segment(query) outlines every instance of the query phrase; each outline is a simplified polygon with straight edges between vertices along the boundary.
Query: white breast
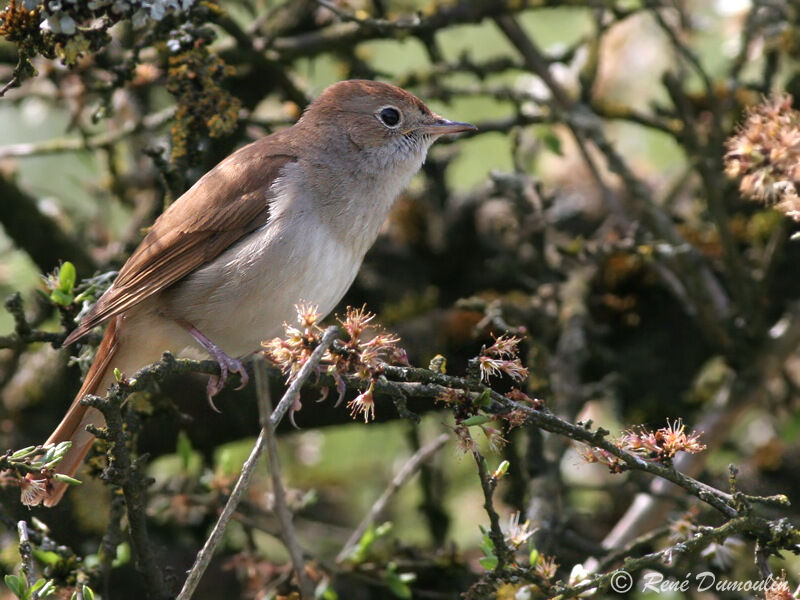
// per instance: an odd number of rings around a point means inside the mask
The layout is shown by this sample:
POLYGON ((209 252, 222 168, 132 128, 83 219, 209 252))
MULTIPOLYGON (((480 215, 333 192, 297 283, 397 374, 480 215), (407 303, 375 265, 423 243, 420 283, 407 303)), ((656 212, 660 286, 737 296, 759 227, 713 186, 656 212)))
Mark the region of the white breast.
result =
POLYGON ((224 252, 213 261, 189 275, 169 296, 170 315, 178 314, 193 324, 231 356, 243 356, 258 349, 261 342, 281 334, 285 323, 296 323, 296 305, 301 302, 316 305, 323 316, 331 311, 351 285, 363 259, 363 251, 337 238, 316 211, 304 209, 303 204, 277 199, 271 206, 276 209, 267 224, 224 252))
POLYGON ((365 254, 374 242, 393 201, 420 166, 428 149, 424 145, 400 164, 384 169, 385 156, 375 156, 372 164, 362 164, 358 174, 359 186, 337 174, 348 173, 346 164, 329 172, 329 185, 324 189, 312 184, 304 175, 316 165, 290 163, 265 196, 265 202, 269 202, 270 216, 268 223, 228 249, 210 263, 193 272, 168 294, 168 315, 189 321, 231 356, 242 356, 258 350, 261 342, 281 334, 284 323, 296 322, 296 305, 301 302, 316 305, 321 314, 326 315, 333 309, 353 282, 365 254))

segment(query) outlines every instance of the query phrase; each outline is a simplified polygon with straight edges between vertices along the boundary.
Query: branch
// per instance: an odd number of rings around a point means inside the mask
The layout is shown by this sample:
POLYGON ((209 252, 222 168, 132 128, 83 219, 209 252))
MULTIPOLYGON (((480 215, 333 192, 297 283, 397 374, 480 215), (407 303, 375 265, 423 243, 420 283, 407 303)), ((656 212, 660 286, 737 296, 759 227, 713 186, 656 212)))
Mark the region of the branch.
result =
MULTIPOLYGON (((745 362, 751 366, 721 386, 711 404, 715 407, 698 424, 698 430, 704 432, 704 440, 710 446, 721 441, 746 408, 759 403, 765 392, 763 381, 768 381, 778 374, 788 358, 800 344, 800 304, 796 303, 771 329, 780 333, 765 343, 752 359, 745 362)), ((663 481, 653 481, 648 493, 637 494, 629 508, 603 540, 603 547, 616 550, 647 529, 668 510, 671 501, 664 496, 668 490, 663 481)), ((707 457, 703 454, 687 455, 676 457, 675 466, 691 475, 698 475, 703 468, 707 457)))
MULTIPOLYGON (((494 20, 522 57, 527 68, 538 75, 550 90, 553 98, 552 106, 562 115, 601 189, 605 188, 593 160, 584 145, 590 142, 605 155, 608 168, 621 179, 634 202, 635 210, 653 234, 669 243, 675 250, 673 258, 676 264, 672 269, 679 279, 683 280, 688 296, 692 298, 693 312, 702 331, 721 351, 730 350, 732 342, 727 326, 730 304, 724 289, 704 258, 679 234, 670 216, 651 200, 651 193, 625 162, 604 134, 601 119, 588 107, 572 101, 568 94, 551 75, 545 56, 512 15, 503 15, 494 20)), ((605 192, 606 200, 611 197, 605 192)))
MULTIPOLYGON (((400 38, 413 35, 423 38, 438 30, 458 24, 478 23, 489 17, 520 12, 529 8, 538 8, 558 2, 543 2, 531 0, 496 0, 476 2, 472 0, 461 0, 454 5, 440 6, 436 12, 426 16, 414 16, 392 20, 374 19, 360 19, 344 14, 349 21, 334 24, 322 29, 289 37, 280 37, 272 41, 271 48, 277 55, 275 59, 280 62, 285 63, 294 59, 337 49, 352 47, 360 42, 373 39, 400 38)), ((592 1, 577 4, 594 5, 592 1)), ((322 4, 332 10, 330 3, 322 4)), ((342 10, 336 10, 337 15, 341 16, 342 10)))
POLYGON ((737 534, 749 534, 760 540, 775 541, 779 538, 785 538, 786 543, 796 544, 800 539, 800 535, 787 523, 777 526, 766 519, 752 515, 735 518, 715 528, 705 527, 698 528, 698 532, 690 537, 664 549, 636 558, 626 558, 619 569, 600 574, 569 587, 552 596, 552 600, 563 600, 576 597, 595 588, 602 590, 607 589, 616 575, 621 571, 635 573, 648 568, 656 568, 663 565, 666 560, 674 560, 674 556, 678 554, 688 555, 697 553, 715 542, 721 542, 737 534))
POLYGON ((312 600, 314 596, 312 584, 306 573, 302 552, 299 545, 292 521, 292 514, 287 505, 285 491, 282 481, 275 429, 269 418, 272 408, 270 399, 267 374, 263 356, 257 358, 254 365, 256 390, 258 398, 259 417, 262 429, 266 434, 266 441, 269 469, 273 487, 274 505, 274 511, 280 524, 283 541, 289 552, 298 581, 300 590, 301 600, 312 600))
POLYGON ((111 443, 109 454, 109 463, 103 474, 104 478, 112 483, 121 487, 125 501, 130 539, 136 566, 146 578, 149 596, 160 600, 172 597, 160 563, 152 549, 147 529, 147 502, 146 491, 150 482, 144 471, 144 456, 134 458, 128 443, 132 436, 131 428, 124 422, 121 410, 127 395, 123 386, 116 385, 105 398, 94 396, 87 396, 80 402, 102 412, 107 426, 102 429, 91 426, 86 427, 94 435, 111 443))
MULTIPOLYGON (((248 487, 258 460, 266 446, 268 433, 263 427, 253 449, 243 465, 241 473, 224 508, 203 547, 198 553, 181 591, 175 600, 190 600, 218 545, 230 519, 248 487)), ((338 327, 329 327, 325 332, 320 343, 298 373, 296 377, 269 418, 269 425, 274 428, 294 402, 301 387, 316 368, 324 354, 339 334, 338 327)))
POLYGON ((478 409, 479 399, 488 396, 491 403, 484 411, 501 416, 513 411, 524 416, 526 423, 589 445, 605 450, 622 461, 627 469, 643 471, 674 483, 710 505, 727 517, 734 517, 738 515, 731 495, 716 489, 678 471, 674 467, 644 459, 619 447, 606 439, 609 432, 601 428, 593 431, 586 425, 574 424, 557 417, 545 409, 536 409, 512 400, 481 384, 466 379, 433 372, 426 369, 403 367, 385 366, 385 374, 410 397, 420 396, 437 397, 447 390, 459 390, 465 392, 473 405, 473 409, 478 409))
POLYGON ((7 298, 4 304, 7 311, 12 315, 15 325, 15 329, 10 335, 0 336, 0 348, 20 349, 29 344, 39 342, 48 342, 56 346, 60 346, 65 338, 67 333, 58 333, 43 331, 38 329, 34 329, 26 317, 21 294, 16 292, 7 298))

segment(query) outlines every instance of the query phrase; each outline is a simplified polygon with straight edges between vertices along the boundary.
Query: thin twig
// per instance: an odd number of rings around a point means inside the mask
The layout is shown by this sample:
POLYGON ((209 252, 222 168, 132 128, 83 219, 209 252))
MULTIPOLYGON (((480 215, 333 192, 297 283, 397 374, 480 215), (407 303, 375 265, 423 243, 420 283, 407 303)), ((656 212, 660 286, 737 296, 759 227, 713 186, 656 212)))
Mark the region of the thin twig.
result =
POLYGON ((6 93, 6 92, 15 87, 18 86, 19 82, 18 76, 16 75, 0 89, 0 97, 3 97, 6 93))
POLYGON ((313 599, 313 586, 306 573, 303 557, 292 521, 293 516, 287 505, 285 489, 283 485, 275 430, 269 419, 272 408, 268 383, 268 377, 263 355, 254 361, 254 371, 260 423, 266 435, 267 454, 269 462, 269 469, 272 482, 274 502, 274 512, 280 524, 283 541, 290 555, 297 578, 302 599, 309 600, 313 599))
MULTIPOLYGON (((181 591, 175 600, 190 600, 210 561, 216 548, 220 541, 229 521, 248 487, 259 458, 266 446, 267 432, 262 428, 255 445, 242 467, 242 471, 213 529, 202 548, 198 553, 181 591)), ((333 325, 326 330, 319 345, 305 363, 271 415, 269 421, 273 428, 278 424, 286 412, 294 402, 302 386, 318 365, 324 354, 339 334, 339 329, 333 325)))
POLYGON ((445 432, 418 450, 403 466, 396 474, 383 492, 350 536, 336 557, 336 562, 340 563, 345 560, 362 537, 367 529, 385 509, 389 501, 397 492, 418 470, 426 462, 449 440, 450 435, 445 432))
POLYGON ((21 568, 22 574, 25 578, 30 589, 34 582, 34 576, 33 553, 30 542, 27 524, 26 520, 22 520, 17 523, 17 528, 19 539, 19 551, 21 559, 21 568))
POLYGON ((495 569, 498 573, 502 571, 511 557, 511 551, 506 544, 500 524, 499 516, 493 504, 493 496, 497 481, 489 475, 484 457, 477 449, 473 448, 472 453, 476 463, 484 497, 484 508, 490 520, 490 525, 489 536, 494 546, 495 554, 498 560, 495 569))

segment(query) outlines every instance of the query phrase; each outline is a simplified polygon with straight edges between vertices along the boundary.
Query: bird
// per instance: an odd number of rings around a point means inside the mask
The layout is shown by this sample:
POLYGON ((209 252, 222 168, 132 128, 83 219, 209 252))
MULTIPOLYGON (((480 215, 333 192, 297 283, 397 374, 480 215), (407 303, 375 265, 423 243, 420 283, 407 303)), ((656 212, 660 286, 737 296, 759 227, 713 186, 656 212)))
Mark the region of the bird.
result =
MULTIPOLYGON (((395 199, 421 167, 433 142, 441 136, 476 130, 471 124, 448 120, 431 111, 418 97, 392 84, 368 80, 346 80, 331 85, 308 106, 295 124, 241 147, 210 170, 158 217, 109 287, 66 338, 65 345, 72 344, 103 323, 108 323, 92 364, 75 399, 44 445, 70 441, 71 446, 55 470, 70 477, 76 472, 95 439, 86 426, 104 426, 102 413, 79 402, 86 394, 102 394, 115 380, 115 371, 130 374, 158 360, 165 351, 191 358, 214 358, 220 365, 220 377, 210 376, 206 390, 209 400, 222 389, 230 372, 240 373, 244 386, 248 377, 241 360, 259 349, 262 341, 278 335, 284 323, 291 320, 300 301, 314 305, 321 315, 329 314, 350 287, 369 248, 373 245, 395 199)), ((56 506, 69 485, 62 481, 47 480, 45 484, 23 492, 23 502, 30 505, 56 506)))

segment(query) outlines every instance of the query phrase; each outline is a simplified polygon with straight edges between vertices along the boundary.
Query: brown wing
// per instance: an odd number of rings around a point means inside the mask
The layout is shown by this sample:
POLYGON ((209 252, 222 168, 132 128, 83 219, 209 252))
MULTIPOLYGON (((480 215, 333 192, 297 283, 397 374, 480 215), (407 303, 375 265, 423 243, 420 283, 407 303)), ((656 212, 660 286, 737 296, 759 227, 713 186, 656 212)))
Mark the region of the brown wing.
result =
POLYGON ((268 189, 286 165, 296 159, 281 132, 262 139, 237 151, 206 174, 159 217, 135 251, 125 263, 113 284, 85 316, 79 326, 65 339, 65 345, 70 344, 110 317, 121 313, 175 283, 195 269, 213 259, 243 236, 265 224, 268 218, 268 189))

